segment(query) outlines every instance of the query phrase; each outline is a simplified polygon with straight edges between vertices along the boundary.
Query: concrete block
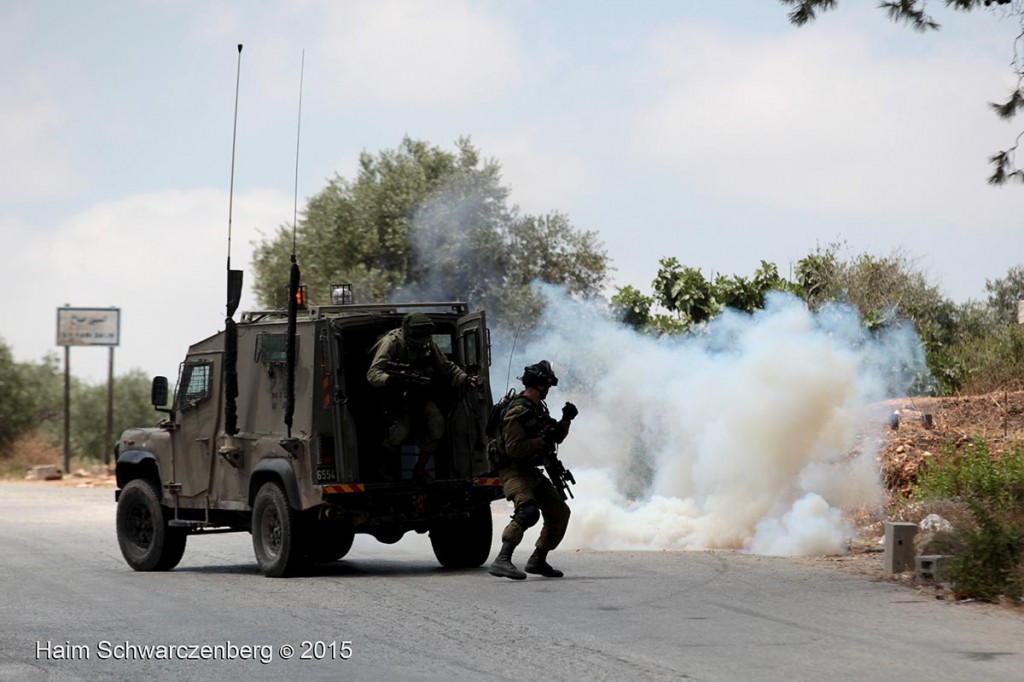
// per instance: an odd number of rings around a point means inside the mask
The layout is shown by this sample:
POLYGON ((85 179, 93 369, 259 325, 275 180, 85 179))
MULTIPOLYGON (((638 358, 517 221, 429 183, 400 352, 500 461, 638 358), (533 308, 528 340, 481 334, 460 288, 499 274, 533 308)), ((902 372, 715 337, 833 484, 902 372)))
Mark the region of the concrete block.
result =
POLYGON ((60 480, 62 477, 62 472, 57 466, 51 465, 39 465, 31 468, 26 476, 26 480, 60 480))
POLYGON ((900 522, 885 522, 884 549, 884 570, 888 573, 900 573, 906 571, 914 570, 914 559, 915 555, 914 538, 918 529, 917 524, 900 522))
POLYGON ((950 557, 946 555, 921 555, 915 557, 915 578, 917 582, 945 582, 945 569, 947 561, 950 557))

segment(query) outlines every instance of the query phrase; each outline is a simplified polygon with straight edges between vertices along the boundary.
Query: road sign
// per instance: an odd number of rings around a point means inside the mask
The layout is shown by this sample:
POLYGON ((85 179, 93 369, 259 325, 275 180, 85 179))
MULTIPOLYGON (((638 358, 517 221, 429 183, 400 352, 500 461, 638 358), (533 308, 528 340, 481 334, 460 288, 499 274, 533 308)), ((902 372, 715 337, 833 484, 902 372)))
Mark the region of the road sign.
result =
POLYGON ((119 346, 120 318, 120 308, 75 308, 57 308, 57 346, 119 346))

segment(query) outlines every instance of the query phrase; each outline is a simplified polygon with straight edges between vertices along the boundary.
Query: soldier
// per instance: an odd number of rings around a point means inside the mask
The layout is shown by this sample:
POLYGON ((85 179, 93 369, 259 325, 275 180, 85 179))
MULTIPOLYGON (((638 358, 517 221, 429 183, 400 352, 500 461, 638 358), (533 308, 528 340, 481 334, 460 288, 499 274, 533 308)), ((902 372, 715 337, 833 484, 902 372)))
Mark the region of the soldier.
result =
POLYGON ((515 509, 511 521, 503 531, 501 548, 489 571, 491 575, 521 580, 529 573, 555 578, 563 576, 563 572, 547 564, 547 553, 558 546, 565 534, 571 510, 539 468, 545 455, 553 454, 554 446, 564 440, 568 433, 571 421, 579 411, 570 402, 563 407, 561 420, 555 421, 550 415, 544 401, 550 388, 559 382, 547 360, 525 367, 522 379, 525 389, 509 403, 502 420, 500 431, 496 439, 496 464, 506 498, 514 503, 515 509), (525 574, 511 562, 513 551, 523 538, 524 531, 537 523, 543 515, 543 524, 534 552, 525 564, 525 574))
MULTIPOLYGON (((389 403, 389 416, 392 420, 384 444, 385 451, 397 454, 413 429, 413 424, 425 426, 425 433, 421 433, 420 453, 413 471, 413 479, 425 483, 430 481, 426 468, 430 458, 436 451, 445 431, 445 422, 432 394, 432 382, 440 378, 455 387, 468 386, 474 388, 479 384, 477 375, 469 375, 447 358, 431 339, 436 327, 430 317, 423 313, 410 313, 403 318, 402 326, 385 334, 374 347, 375 354, 367 373, 367 381, 376 388, 387 388, 391 393, 389 403)), ((387 465, 381 467, 382 477, 387 478, 387 465)))

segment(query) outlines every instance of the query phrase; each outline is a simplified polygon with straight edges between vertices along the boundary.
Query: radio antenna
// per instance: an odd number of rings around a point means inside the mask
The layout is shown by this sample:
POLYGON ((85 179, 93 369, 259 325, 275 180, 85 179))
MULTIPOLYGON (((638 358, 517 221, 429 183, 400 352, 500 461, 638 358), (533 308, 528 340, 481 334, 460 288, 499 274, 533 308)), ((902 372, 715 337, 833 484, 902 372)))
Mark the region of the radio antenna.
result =
MULTIPOLYGON (((240 76, 241 56, 243 45, 238 43, 238 56, 236 76, 236 85, 233 124, 229 192, 228 234, 227 247, 227 268, 230 272, 232 228, 233 206, 233 191, 235 168, 238 108, 240 81, 240 76)), ((229 310, 228 314, 229 318, 234 312, 229 310)))
POLYGON ((304 71, 304 55, 305 51, 303 49, 300 70, 300 80, 298 110, 298 116, 296 140, 294 191, 293 210, 292 259, 293 263, 295 259, 296 243, 297 207, 300 144, 301 130, 302 104, 302 98, 304 71))
POLYGON ((288 306, 286 360, 287 364, 286 383, 286 400, 284 420, 287 428, 287 441, 293 446, 291 433, 295 406, 295 392, 296 336, 297 316, 300 291, 300 272, 296 256, 297 207, 299 155, 301 126, 301 110, 304 69, 304 51, 303 49, 300 71, 300 80, 296 145, 295 184, 294 198, 291 263, 289 277, 289 297, 288 306))
POLYGON ((238 337, 237 328, 233 316, 240 302, 243 279, 243 271, 231 269, 231 248, 234 180, 241 56, 243 45, 238 43, 238 57, 232 138, 231 167, 229 190, 228 239, 227 254, 227 278, 224 362, 223 374, 225 387, 224 408, 225 419, 224 426, 226 437, 221 452, 231 461, 240 454, 240 449, 233 439, 237 431, 237 402, 238 390, 237 367, 237 349, 238 337))
POLYGON ((516 330, 511 347, 508 367, 505 391, 507 393, 509 389, 511 373, 511 368, 515 349, 518 338, 523 326, 524 322, 521 320, 516 330))

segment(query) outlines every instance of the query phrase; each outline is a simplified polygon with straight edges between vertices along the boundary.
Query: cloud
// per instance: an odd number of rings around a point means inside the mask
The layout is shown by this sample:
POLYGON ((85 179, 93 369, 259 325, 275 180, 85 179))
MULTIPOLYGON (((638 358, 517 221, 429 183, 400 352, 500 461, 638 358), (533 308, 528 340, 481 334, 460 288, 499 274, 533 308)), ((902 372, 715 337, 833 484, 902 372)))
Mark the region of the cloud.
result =
MULTIPOLYGON (((54 65, 54 59, 43 59, 26 68, 5 68, 0 73, 0 143, 0 205, 66 197, 78 189, 83 182, 69 150, 61 140, 61 133, 69 114, 50 93, 57 89, 55 83, 62 69, 54 65)), ((24 60, 15 57, 23 41, 18 35, 23 17, 13 13, 2 17, 0 24, 0 58, 7 64, 23 64, 24 60)))
POLYGON ((495 158, 501 163, 503 184, 511 188, 510 201, 529 213, 543 214, 563 207, 588 191, 593 180, 583 158, 572 151, 552 143, 531 131, 519 131, 504 135, 482 136, 478 139, 474 139, 485 156, 495 158))
POLYGON ((461 0, 449 0, 427 3, 410 0, 385 0, 378 2, 322 2, 321 42, 318 61, 332 71, 330 88, 343 102, 378 103, 452 110, 474 102, 487 101, 502 97, 522 80, 522 72, 515 39, 509 29, 489 16, 477 6, 461 0))
POLYGON ((930 227, 1017 229, 1007 218, 1016 214, 1016 196, 987 186, 987 155, 1013 141, 985 103, 1002 95, 1006 65, 951 48, 898 60, 862 35, 818 26, 783 36, 757 37, 689 29, 666 30, 653 43, 652 101, 636 118, 632 141, 639 156, 669 167, 705 192, 777 208, 847 218, 918 221, 927 215, 930 227))
MULTIPOLYGON (((0 279, 4 291, 18 293, 2 298, 0 336, 15 349, 19 361, 39 360, 46 352, 56 351, 55 310, 67 304, 80 307, 121 307, 121 346, 116 349, 116 373, 138 366, 151 374, 173 374, 189 345, 222 328, 225 310, 224 274, 227 254, 227 193, 219 190, 198 189, 185 191, 166 190, 97 204, 58 224, 45 226, 7 221, 0 226, 11 245, 0 256, 0 279)), ((257 227, 268 233, 291 217, 292 197, 267 190, 235 194, 232 236, 232 268, 246 270, 242 309, 253 308, 250 241, 258 237, 257 227)), ((95 382, 106 377, 106 354, 95 349, 75 348, 72 352, 72 374, 95 382)))

